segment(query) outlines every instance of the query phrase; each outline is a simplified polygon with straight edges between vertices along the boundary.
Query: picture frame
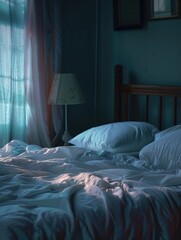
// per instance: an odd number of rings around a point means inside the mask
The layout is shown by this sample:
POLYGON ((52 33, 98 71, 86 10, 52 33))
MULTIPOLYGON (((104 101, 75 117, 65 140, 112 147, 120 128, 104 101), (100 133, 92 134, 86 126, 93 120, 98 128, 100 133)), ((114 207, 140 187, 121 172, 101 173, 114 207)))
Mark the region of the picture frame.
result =
POLYGON ((152 20, 158 20, 165 19, 178 18, 180 15, 180 7, 179 1, 181 0, 149 0, 149 19, 152 20))
POLYGON ((143 24, 143 0, 113 0, 113 18, 114 30, 130 29, 141 28, 143 24))

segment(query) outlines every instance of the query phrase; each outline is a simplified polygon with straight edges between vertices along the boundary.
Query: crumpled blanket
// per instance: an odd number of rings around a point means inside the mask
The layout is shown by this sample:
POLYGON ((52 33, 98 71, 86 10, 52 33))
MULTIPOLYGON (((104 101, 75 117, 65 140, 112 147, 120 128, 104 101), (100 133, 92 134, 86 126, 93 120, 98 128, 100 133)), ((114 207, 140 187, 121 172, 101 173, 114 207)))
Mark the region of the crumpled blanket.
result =
POLYGON ((154 170, 143 161, 131 156, 121 156, 121 154, 107 154, 99 155, 84 149, 70 146, 66 147, 44 148, 34 145, 28 145, 18 140, 14 140, 6 145, 0 151, 0 240, 6 240, 17 239, 22 240, 31 239, 35 240, 46 239, 50 240, 59 239, 84 239, 103 240, 107 239, 122 240, 139 240, 143 239, 150 240, 156 240, 161 239, 166 240, 179 239, 181 224, 181 170, 164 171, 160 169, 154 170))

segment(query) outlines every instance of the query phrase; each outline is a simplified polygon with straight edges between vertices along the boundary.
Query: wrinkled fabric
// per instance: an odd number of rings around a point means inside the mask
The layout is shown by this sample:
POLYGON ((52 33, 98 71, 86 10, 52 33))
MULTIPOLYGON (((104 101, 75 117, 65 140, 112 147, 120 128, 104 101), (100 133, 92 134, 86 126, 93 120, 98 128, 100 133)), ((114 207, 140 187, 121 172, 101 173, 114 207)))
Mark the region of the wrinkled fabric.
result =
POLYGON ((18 239, 51 239, 116 239, 131 239, 146 239, 155 240, 162 239, 166 240, 174 239, 178 239, 181 223, 181 170, 167 171, 161 169, 153 170, 147 164, 136 164, 141 161, 131 156, 123 156, 120 154, 107 154, 99 155, 94 152, 88 151, 84 149, 70 146, 66 147, 46 148, 42 148, 36 145, 28 145, 20 141, 15 140, 5 145, 0 151, 0 214, 1 240, 18 239))

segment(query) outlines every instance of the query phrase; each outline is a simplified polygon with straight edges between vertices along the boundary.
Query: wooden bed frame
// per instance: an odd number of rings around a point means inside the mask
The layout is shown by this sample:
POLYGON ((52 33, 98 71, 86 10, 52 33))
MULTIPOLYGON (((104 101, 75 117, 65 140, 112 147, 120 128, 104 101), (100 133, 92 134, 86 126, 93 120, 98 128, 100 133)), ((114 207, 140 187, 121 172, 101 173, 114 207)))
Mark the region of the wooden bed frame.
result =
POLYGON ((181 86, 174 86, 152 85, 125 84, 123 82, 123 67, 120 65, 115 65, 114 73, 115 79, 115 121, 131 121, 138 120, 138 113, 137 108, 138 110, 137 102, 138 102, 137 98, 142 97, 141 104, 139 101, 139 111, 143 112, 144 118, 143 115, 140 121, 144 121, 149 122, 157 126, 160 130, 165 127, 163 123, 164 117, 164 110, 167 106, 164 99, 169 98, 171 102, 169 105, 170 111, 169 115, 169 119, 170 125, 175 125, 179 123, 180 118, 179 110, 181 98, 181 86), (150 119, 151 113, 151 107, 153 112, 156 107, 158 113, 156 119, 156 123, 150 119), (151 105, 151 98, 157 97, 156 103, 154 105, 151 105))

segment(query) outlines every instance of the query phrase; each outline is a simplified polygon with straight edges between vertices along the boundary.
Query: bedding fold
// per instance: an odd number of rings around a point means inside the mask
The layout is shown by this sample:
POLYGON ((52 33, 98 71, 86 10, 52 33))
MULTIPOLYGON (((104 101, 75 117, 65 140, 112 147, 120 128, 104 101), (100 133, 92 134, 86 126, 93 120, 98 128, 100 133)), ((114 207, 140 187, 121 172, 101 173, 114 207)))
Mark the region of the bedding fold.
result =
POLYGON ((181 170, 167 170, 159 169, 155 170, 143 160, 139 163, 140 160, 132 156, 123 156, 120 154, 100 154, 80 148, 72 147, 42 148, 38 146, 27 145, 24 143, 14 141, 6 145, 6 148, 0 149, 0 218, 1 234, 2 240, 18 239, 22 240, 31 239, 35 240, 44 239, 54 240, 55 239, 112 239, 116 240, 121 239, 125 240, 138 239, 156 240, 161 239, 167 240, 176 239, 178 233, 181 226, 181 170))

